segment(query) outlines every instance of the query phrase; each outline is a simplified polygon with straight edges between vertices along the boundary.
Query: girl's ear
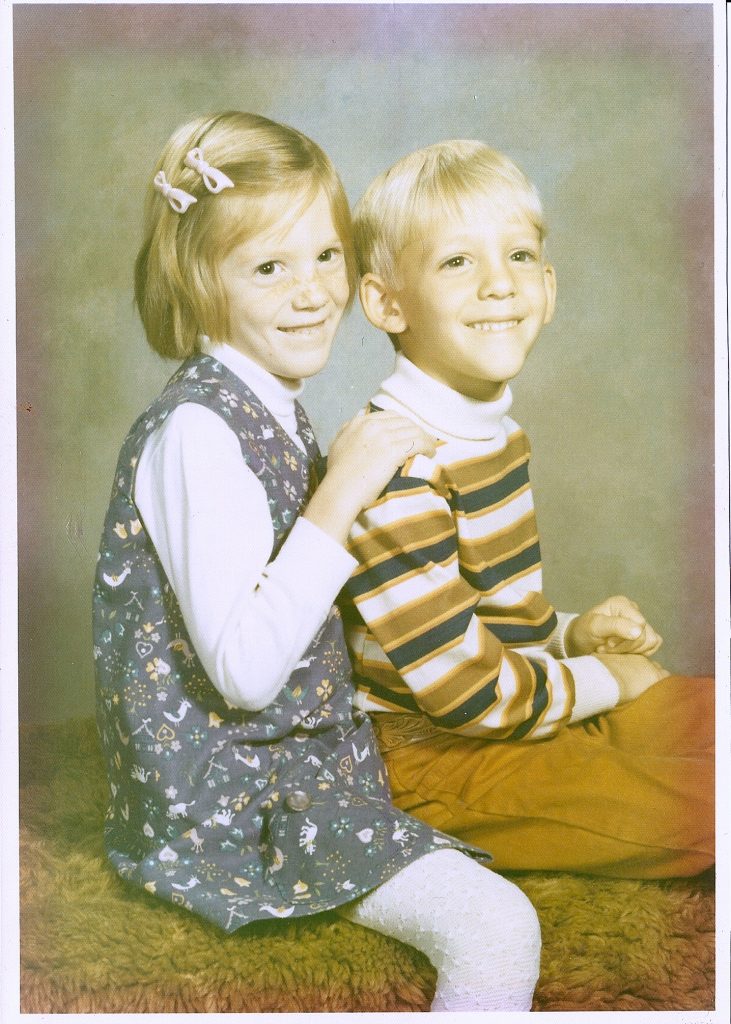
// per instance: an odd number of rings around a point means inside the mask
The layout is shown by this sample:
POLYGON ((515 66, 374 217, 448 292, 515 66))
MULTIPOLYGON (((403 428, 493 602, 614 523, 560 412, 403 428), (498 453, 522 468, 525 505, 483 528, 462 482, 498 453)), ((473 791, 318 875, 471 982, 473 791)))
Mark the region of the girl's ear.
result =
POLYGON ((396 335, 401 333, 407 329, 407 324, 395 295, 385 282, 377 275, 368 272, 362 277, 359 288, 360 298, 365 315, 372 324, 379 329, 389 334, 396 335))

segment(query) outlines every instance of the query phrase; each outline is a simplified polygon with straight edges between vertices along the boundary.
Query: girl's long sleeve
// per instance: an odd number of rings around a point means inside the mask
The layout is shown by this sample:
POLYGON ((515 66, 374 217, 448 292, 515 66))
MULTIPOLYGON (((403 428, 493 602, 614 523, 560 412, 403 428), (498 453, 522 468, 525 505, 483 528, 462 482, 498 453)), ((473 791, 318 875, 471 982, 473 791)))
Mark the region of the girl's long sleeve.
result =
POLYGON ((230 703, 251 711, 263 708, 277 696, 330 610, 334 600, 356 563, 346 550, 304 518, 298 519, 276 557, 270 561, 275 538, 265 489, 244 462, 235 434, 211 411, 192 403, 180 406, 150 438, 142 454, 136 475, 135 498, 141 517, 175 593, 195 650, 214 684, 230 703))

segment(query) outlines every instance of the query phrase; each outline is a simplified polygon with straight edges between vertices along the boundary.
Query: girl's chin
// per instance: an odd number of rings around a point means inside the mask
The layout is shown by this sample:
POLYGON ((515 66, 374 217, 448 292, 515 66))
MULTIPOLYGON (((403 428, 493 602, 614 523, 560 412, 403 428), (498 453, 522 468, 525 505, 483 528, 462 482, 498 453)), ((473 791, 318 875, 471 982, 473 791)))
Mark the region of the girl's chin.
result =
POLYGON ((315 376, 325 368, 330 355, 330 345, 326 351, 317 353, 291 360, 274 372, 278 376, 290 380, 297 380, 308 379, 315 376))

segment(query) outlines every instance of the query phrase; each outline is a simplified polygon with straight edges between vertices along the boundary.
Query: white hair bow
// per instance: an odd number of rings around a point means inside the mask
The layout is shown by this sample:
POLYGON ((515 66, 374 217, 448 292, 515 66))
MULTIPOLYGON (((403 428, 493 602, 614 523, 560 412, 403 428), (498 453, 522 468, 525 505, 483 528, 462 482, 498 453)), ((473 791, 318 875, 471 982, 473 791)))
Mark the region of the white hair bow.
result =
POLYGON ((184 164, 196 171, 202 176, 206 187, 208 191, 215 194, 226 188, 235 188, 233 181, 223 172, 207 163, 204 159, 200 147, 189 150, 184 160, 184 164))
POLYGON ((195 197, 183 190, 172 186, 166 179, 164 171, 160 170, 155 176, 153 180, 153 187, 162 194, 174 211, 180 214, 185 213, 190 205, 198 201, 195 197))

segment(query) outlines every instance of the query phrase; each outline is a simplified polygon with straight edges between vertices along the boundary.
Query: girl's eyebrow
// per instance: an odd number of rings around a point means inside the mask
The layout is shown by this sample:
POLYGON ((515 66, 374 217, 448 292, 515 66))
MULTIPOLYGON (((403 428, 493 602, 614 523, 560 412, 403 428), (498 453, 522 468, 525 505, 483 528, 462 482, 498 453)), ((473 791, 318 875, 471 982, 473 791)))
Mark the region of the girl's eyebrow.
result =
MULTIPOLYGON (((244 261, 258 263, 280 260, 300 251, 300 247, 288 248, 275 241, 271 245, 265 244, 254 247, 252 244, 250 252, 243 252, 244 261), (260 258, 262 253, 266 254, 264 258, 260 258)), ((319 242, 312 248, 318 253, 331 248, 342 248, 342 242, 336 234, 326 239, 324 243, 319 242)))

